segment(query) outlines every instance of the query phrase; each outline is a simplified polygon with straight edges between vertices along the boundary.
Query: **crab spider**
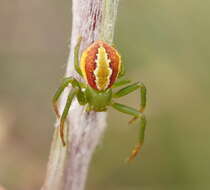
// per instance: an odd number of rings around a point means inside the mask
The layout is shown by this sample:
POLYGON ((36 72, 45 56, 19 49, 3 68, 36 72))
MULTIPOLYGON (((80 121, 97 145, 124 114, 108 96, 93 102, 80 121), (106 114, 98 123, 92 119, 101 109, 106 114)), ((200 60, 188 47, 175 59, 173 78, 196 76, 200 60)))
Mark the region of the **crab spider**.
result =
POLYGON ((63 144, 65 147, 66 143, 64 137, 64 126, 72 100, 76 97, 80 105, 86 105, 86 111, 105 112, 109 106, 123 113, 133 116, 133 118, 128 122, 131 123, 140 118, 140 127, 139 134, 138 143, 133 150, 128 160, 132 160, 138 153, 140 151, 144 141, 144 135, 146 124, 146 119, 143 113, 146 105, 146 89, 143 83, 138 82, 131 84, 131 80, 119 80, 125 73, 124 67, 121 63, 121 57, 115 48, 106 43, 102 41, 97 41, 90 45, 82 54, 79 61, 79 51, 82 38, 80 37, 76 46, 74 50, 74 65, 75 69, 80 76, 85 79, 85 83, 79 81, 72 77, 64 78, 62 83, 56 92, 53 98, 53 107, 57 117, 60 121, 60 136, 63 144), (131 107, 115 102, 115 100, 124 96, 139 89, 140 93, 140 104, 139 109, 135 109, 131 107), (63 111, 61 115, 60 114, 57 107, 57 101, 60 96, 64 90, 71 83, 72 88, 69 94, 63 111), (120 87, 126 85, 128 85, 117 91, 113 92, 113 89, 120 87))

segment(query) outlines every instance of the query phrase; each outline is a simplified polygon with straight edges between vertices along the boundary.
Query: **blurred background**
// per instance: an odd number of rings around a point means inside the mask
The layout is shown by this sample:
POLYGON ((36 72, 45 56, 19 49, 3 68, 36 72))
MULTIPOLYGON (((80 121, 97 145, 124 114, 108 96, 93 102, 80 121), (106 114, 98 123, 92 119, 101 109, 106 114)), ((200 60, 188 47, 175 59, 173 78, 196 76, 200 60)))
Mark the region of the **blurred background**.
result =
MULTIPOLYGON (((95 152, 90 169, 87 184, 87 190, 205 190, 210 188, 210 117, 209 113, 210 105, 210 90, 209 86, 210 80, 209 72, 210 68, 210 1, 184 0, 180 1, 172 0, 121 0, 116 28, 115 43, 122 55, 127 72, 127 77, 135 81, 139 80, 145 83, 148 89, 148 106, 146 112, 148 120, 148 127, 146 131, 145 143, 142 153, 136 160, 129 164, 124 164, 124 160, 129 154, 137 140, 138 125, 128 126, 127 121, 131 118, 109 109, 108 128, 101 143, 95 152)), ((0 155, 0 184, 8 190, 36 190, 40 188, 44 180, 55 118, 51 105, 52 96, 58 86, 65 71, 66 62, 68 55, 68 45, 71 28, 71 0, 16 0, 12 1, 0 0, 0 155)), ((121 99, 123 103, 135 106, 139 104, 139 93, 134 93, 128 97, 121 99)))

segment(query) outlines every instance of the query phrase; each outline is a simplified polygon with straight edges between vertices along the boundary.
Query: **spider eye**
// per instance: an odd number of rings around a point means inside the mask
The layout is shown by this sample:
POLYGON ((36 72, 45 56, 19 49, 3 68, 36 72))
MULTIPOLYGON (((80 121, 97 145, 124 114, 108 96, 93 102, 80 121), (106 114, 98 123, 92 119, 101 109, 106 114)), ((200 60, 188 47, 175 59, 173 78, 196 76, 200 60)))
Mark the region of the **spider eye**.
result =
POLYGON ((99 91, 102 91, 108 89, 106 88, 111 88, 111 87, 115 81, 120 71, 121 63, 121 58, 117 50, 108 44, 102 41, 96 41, 87 48, 82 54, 80 67, 83 75, 88 84, 93 88, 99 91))

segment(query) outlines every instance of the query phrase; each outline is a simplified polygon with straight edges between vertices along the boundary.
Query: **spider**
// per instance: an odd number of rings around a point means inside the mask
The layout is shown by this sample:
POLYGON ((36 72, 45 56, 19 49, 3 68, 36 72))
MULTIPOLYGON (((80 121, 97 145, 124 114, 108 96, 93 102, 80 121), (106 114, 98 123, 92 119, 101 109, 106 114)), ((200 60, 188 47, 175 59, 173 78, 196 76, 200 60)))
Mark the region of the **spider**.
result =
POLYGON ((96 41, 89 46, 85 51, 84 49, 79 62, 79 51, 82 37, 80 37, 75 47, 74 52, 74 65, 75 69, 80 76, 85 80, 85 83, 79 81, 72 77, 68 77, 64 78, 62 83, 56 92, 53 98, 53 107, 57 117, 60 121, 60 136, 63 144, 65 147, 66 143, 64 137, 64 126, 72 100, 76 97, 80 105, 86 105, 86 111, 88 112, 93 111, 98 112, 102 112, 106 111, 108 106, 109 106, 123 113, 133 116, 134 117, 128 122, 132 124, 135 120, 140 119, 140 128, 139 133, 138 144, 134 147, 128 160, 131 160, 136 157, 142 146, 144 141, 144 135, 146 124, 146 119, 143 113, 146 105, 146 89, 143 83, 137 82, 130 84, 131 80, 119 79, 124 76, 125 72, 124 66, 121 62, 121 57, 116 49, 110 45, 103 41, 96 41), (139 109, 135 109, 131 107, 115 102, 115 100, 124 96, 136 90, 139 89, 140 93, 140 104, 139 109), (70 83, 72 87, 67 98, 66 104, 63 111, 61 116, 57 107, 57 101, 64 90, 70 83), (128 85, 123 88, 117 91, 112 91, 116 88, 120 87, 126 85, 128 85))

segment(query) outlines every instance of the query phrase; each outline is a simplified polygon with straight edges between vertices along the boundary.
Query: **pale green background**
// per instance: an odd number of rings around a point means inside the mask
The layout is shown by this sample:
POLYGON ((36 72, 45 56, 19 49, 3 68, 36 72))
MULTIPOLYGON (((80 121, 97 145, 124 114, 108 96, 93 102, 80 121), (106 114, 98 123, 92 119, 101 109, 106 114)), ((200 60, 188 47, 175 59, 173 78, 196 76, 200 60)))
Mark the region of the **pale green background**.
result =
MULTIPOLYGON (((184 0, 180 1, 172 0, 121 0, 116 28, 115 43, 122 55, 127 72, 127 76, 135 81, 143 81, 148 89, 148 106, 146 112, 148 120, 148 127, 146 131, 146 140, 142 154, 132 164, 124 164, 124 160, 129 154, 137 139, 138 126, 128 126, 127 122, 130 117, 110 110, 108 120, 108 129, 93 158, 87 183, 87 190, 206 190, 210 188, 210 119, 209 115, 210 105, 210 90, 209 86, 210 80, 209 72, 210 68, 210 0, 184 0)), ((0 183, 8 190, 35 190, 40 189, 45 173, 55 116, 51 108, 51 98, 65 71, 65 66, 68 54, 68 46, 71 22, 70 0, 0 0, 0 155, 0 183)), ((138 93, 134 93, 121 101, 127 104, 138 106, 138 93)))

